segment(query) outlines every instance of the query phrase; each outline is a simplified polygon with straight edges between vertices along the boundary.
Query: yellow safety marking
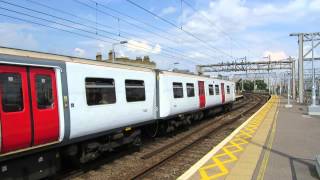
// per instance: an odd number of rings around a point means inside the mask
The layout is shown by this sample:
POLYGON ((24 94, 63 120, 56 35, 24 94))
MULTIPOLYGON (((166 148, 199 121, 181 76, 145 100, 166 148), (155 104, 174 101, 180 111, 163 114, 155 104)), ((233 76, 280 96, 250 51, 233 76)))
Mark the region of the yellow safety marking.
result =
POLYGON ((263 159, 257 176, 257 180, 263 180, 267 167, 269 160, 270 154, 275 136, 276 126, 277 122, 277 118, 279 110, 278 110, 274 117, 274 120, 270 136, 269 140, 267 144, 267 148, 263 157, 263 159))
POLYGON ((278 97, 272 96, 270 101, 268 101, 267 105, 263 107, 263 109, 251 119, 251 121, 246 125, 227 143, 211 158, 212 163, 208 164, 208 163, 199 168, 198 171, 202 179, 206 180, 213 179, 221 178, 229 173, 229 168, 227 164, 238 161, 237 155, 245 149, 244 146, 246 146, 250 141, 263 120, 271 109, 274 103, 278 101, 278 97))
POLYGON ((133 129, 131 127, 127 127, 123 130, 127 131, 131 131, 133 129))

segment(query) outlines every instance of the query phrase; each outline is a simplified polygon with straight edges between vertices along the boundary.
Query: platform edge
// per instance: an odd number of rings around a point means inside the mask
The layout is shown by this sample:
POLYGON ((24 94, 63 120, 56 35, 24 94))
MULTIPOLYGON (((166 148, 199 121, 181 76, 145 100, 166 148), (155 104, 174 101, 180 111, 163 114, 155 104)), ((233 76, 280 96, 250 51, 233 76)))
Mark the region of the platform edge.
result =
POLYGON ((203 157, 196 163, 192 166, 183 174, 176 179, 178 180, 186 180, 188 179, 201 167, 215 154, 232 139, 240 130, 244 127, 259 113, 264 109, 271 100, 273 98, 270 98, 260 109, 251 116, 243 123, 236 129, 227 137, 216 146, 203 157))

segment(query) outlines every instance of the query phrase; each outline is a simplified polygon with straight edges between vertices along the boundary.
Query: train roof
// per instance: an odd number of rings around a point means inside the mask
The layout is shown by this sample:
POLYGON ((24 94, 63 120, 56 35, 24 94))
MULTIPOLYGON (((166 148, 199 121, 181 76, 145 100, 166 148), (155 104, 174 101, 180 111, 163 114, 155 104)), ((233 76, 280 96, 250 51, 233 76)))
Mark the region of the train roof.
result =
MULTIPOLYGON (((2 54, 3 55, 15 56, 17 57, 30 58, 34 60, 40 60, 38 61, 45 60, 54 61, 71 62, 83 64, 102 66, 116 68, 141 71, 147 71, 151 72, 157 70, 152 68, 146 67, 142 67, 138 65, 137 66, 131 65, 112 63, 105 61, 100 61, 92 59, 83 58, 71 56, 63 55, 56 54, 43 52, 26 50, 14 48, 2 47, 0 45, 0 58, 2 54)), ((163 70, 159 70, 162 74, 166 74, 171 75, 187 77, 200 77, 210 79, 222 80, 202 75, 198 75, 189 73, 178 72, 163 70)), ((227 80, 223 80, 224 81, 229 81, 227 80)))
POLYGON ((40 60, 38 61, 45 60, 54 61, 71 62, 83 64, 93 65, 109 67, 110 67, 133 70, 146 71, 152 71, 155 70, 151 68, 131 65, 126 65, 122 64, 112 63, 105 61, 100 61, 92 59, 83 58, 71 56, 62 55, 50 53, 35 51, 25 50, 13 48, 3 47, 0 46, 0 56, 3 55, 15 56, 27 58, 31 58, 34 60, 40 60))
POLYGON ((200 75, 188 73, 177 72, 171 71, 162 70, 162 72, 161 70, 162 74, 169 75, 179 76, 188 77, 192 77, 197 78, 201 77, 205 79, 211 79, 220 81, 224 81, 233 82, 233 81, 221 79, 211 77, 203 75, 200 75))

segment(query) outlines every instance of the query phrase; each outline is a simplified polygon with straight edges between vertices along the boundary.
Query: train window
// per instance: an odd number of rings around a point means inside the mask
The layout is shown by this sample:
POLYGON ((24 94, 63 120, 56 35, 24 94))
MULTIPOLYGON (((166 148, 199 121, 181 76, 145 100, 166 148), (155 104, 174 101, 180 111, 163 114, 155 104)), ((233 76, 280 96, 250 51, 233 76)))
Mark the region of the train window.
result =
POLYGON ((230 94, 230 86, 227 86, 227 94, 230 94))
POLYGON ((183 98, 183 87, 182 83, 173 82, 173 90, 174 98, 183 98))
POLYGON ((94 105, 108 104, 112 104, 116 102, 115 84, 113 79, 95 78, 87 78, 85 79, 86 89, 86 93, 87 103, 89 106, 94 105))
POLYGON ((126 96, 127 102, 145 101, 145 88, 144 81, 138 80, 125 80, 126 96))
POLYGON ((192 83, 188 83, 186 84, 187 90, 187 96, 190 97, 194 97, 195 95, 194 88, 194 84, 192 83))
POLYGON ((22 111, 24 107, 23 100, 22 83, 20 74, 16 73, 2 73, 4 74, 0 74, 0 84, 2 100, 2 107, 4 112, 13 112, 22 111))
POLYGON ((213 86, 212 84, 209 84, 209 95, 214 95, 214 91, 213 86))
POLYGON ((52 88, 52 84, 51 77, 46 75, 36 75, 36 83, 37 101, 37 105, 39 109, 45 109, 52 108, 53 106, 53 99, 52 88))
POLYGON ((215 85, 215 89, 216 95, 219 95, 220 94, 219 85, 215 85))

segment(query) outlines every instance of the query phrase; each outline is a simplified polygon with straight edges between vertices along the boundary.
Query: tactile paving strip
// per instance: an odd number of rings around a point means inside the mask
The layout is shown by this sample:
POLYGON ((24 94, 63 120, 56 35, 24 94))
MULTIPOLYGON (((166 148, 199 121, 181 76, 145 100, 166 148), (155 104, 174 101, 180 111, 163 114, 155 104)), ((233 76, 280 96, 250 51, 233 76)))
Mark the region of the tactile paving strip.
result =
POLYGON ((231 140, 227 143, 208 161, 201 167, 198 170, 198 174, 200 177, 200 179, 223 179, 227 175, 239 158, 238 158, 244 150, 246 146, 250 141, 265 118, 268 113, 271 109, 275 101, 277 101, 277 97, 273 96, 272 97, 259 113, 254 116, 247 125, 242 128, 231 140))

